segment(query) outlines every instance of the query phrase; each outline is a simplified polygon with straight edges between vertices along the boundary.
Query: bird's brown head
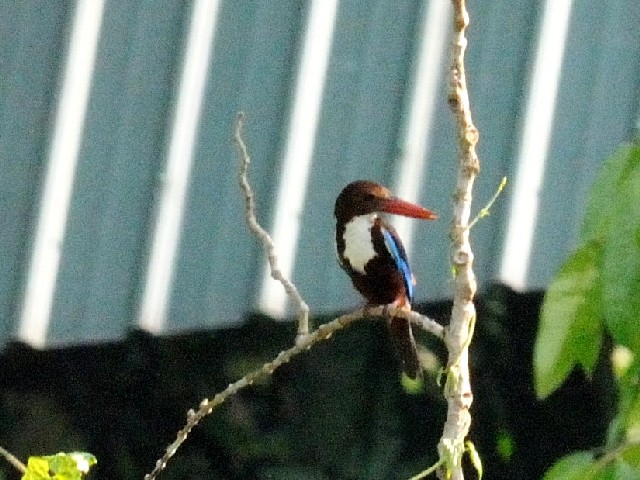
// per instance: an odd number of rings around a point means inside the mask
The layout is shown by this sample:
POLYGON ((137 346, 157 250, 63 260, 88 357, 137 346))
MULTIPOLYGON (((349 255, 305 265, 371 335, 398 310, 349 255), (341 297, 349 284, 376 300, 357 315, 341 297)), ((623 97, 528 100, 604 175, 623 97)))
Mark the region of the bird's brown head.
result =
POLYGON ((336 200, 334 215, 339 223, 345 223, 357 216, 371 214, 375 212, 383 212, 429 220, 438 219, 437 214, 418 205, 394 197, 388 189, 377 183, 365 180, 360 180, 351 183, 344 188, 336 200))

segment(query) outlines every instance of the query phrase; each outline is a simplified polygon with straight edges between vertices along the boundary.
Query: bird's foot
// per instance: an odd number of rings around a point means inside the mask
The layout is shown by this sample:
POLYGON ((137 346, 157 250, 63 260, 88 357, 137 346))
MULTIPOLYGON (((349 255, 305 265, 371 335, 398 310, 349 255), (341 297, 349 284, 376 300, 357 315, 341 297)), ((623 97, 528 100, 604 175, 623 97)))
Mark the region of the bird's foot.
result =
POLYGON ((383 306, 383 310, 382 313, 384 317, 389 319, 393 317, 398 307, 396 302, 392 302, 394 303, 387 304, 383 306))
POLYGON ((295 345, 299 347, 306 347, 311 337, 311 334, 307 333, 298 333, 296 336, 295 341, 295 345))
POLYGON ((388 304, 373 304, 369 303, 365 305, 363 310, 365 315, 380 316, 390 319, 397 315, 398 312, 411 312, 412 310, 410 303, 405 299, 403 300, 397 300, 388 304))

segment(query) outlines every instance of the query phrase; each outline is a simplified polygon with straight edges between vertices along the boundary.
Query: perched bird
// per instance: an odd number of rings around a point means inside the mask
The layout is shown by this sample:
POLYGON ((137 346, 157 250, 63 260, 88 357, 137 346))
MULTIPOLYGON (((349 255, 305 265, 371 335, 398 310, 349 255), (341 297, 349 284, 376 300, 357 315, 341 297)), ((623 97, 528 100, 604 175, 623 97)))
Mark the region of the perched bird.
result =
MULTIPOLYGON (((371 305, 382 305, 393 304, 399 307, 410 309, 414 296, 415 281, 410 269, 404 248, 396 231, 380 217, 380 213, 388 213, 428 220, 437 219, 436 214, 422 207, 394 197, 388 189, 372 181, 355 181, 344 188, 337 198, 334 213, 336 220, 336 244, 337 254, 340 265, 349 275, 354 286, 371 305)), ((405 373, 411 378, 417 378, 421 373, 415 343, 410 324, 406 319, 395 317, 389 321, 391 336, 402 362, 405 373)))

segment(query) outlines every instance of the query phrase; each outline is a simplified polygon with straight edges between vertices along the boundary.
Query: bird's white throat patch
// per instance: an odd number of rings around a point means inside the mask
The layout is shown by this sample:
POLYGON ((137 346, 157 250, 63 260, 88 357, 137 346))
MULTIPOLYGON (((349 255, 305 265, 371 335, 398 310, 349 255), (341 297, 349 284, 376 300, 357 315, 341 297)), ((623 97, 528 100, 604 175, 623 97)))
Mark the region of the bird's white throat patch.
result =
POLYGON ((344 256, 349 262, 352 268, 360 273, 365 274, 365 265, 373 258, 377 255, 374 249, 371 236, 371 229, 376 216, 368 214, 354 217, 351 221, 346 224, 343 238, 345 242, 344 256))

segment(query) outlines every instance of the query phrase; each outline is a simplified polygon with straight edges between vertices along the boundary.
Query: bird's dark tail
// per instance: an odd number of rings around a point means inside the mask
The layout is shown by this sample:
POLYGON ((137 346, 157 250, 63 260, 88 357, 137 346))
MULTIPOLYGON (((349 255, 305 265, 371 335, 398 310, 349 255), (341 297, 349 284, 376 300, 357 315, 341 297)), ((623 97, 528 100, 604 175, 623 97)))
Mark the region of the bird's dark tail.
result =
POLYGON ((417 352, 416 343, 412 331, 410 323, 407 319, 399 317, 393 317, 389 322, 389 328, 393 344, 402 364, 402 367, 407 376, 413 379, 421 377, 421 370, 417 352))

